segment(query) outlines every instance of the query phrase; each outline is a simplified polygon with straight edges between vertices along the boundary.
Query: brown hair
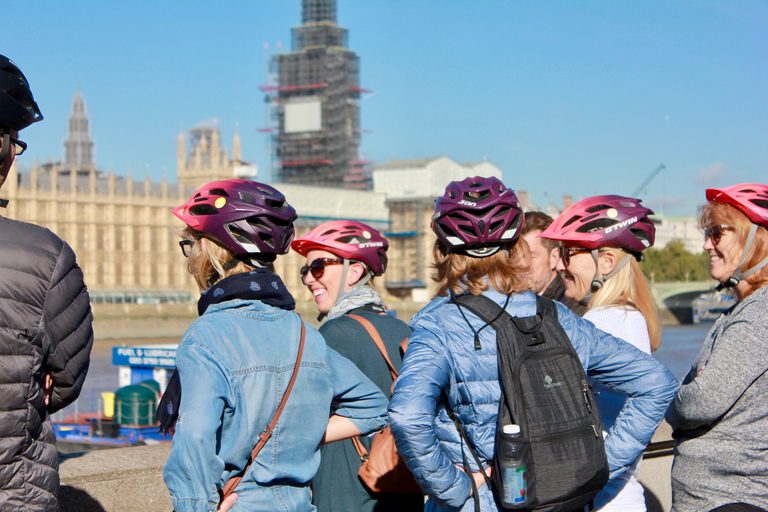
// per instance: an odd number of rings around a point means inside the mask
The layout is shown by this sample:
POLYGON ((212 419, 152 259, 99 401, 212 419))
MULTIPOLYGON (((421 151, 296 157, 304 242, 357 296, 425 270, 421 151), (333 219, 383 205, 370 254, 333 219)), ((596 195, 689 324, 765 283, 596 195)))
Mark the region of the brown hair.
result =
POLYGON ((619 261, 624 257, 630 257, 631 261, 605 282, 598 292, 591 299, 588 306, 590 310, 600 307, 625 307, 631 303, 644 317, 647 325, 651 346, 651 351, 657 350, 661 340, 661 332, 660 319, 657 306, 651 292, 651 286, 635 258, 623 250, 616 248, 605 248, 600 251, 616 251, 619 261))
MULTIPOLYGON (((698 214, 698 225, 702 229, 721 224, 733 227, 738 242, 743 252, 749 233, 753 223, 745 214, 735 207, 729 204, 721 202, 709 202, 699 207, 698 214)), ((752 268, 768 255, 768 230, 762 226, 758 226, 756 234, 751 246, 743 268, 744 270, 752 268)), ((740 297, 742 300, 758 289, 768 284, 768 265, 746 279, 748 287, 743 296, 740 297)))
POLYGON ((527 275, 530 270, 530 253, 527 243, 519 238, 516 243, 508 244, 503 248, 509 250, 509 256, 505 251, 501 250, 490 256, 483 258, 472 257, 455 251, 448 252, 446 247, 438 238, 433 247, 434 264, 431 266, 434 270, 432 278, 439 285, 435 296, 447 296, 449 289, 457 295, 469 290, 471 294, 478 295, 489 288, 489 284, 497 291, 504 294, 517 293, 527 290, 529 286, 527 275))
MULTIPOLYGON (((206 237, 206 243, 202 245, 200 233, 188 227, 181 234, 182 238, 195 241, 187 261, 187 270, 195 279, 200 291, 204 291, 210 287, 209 282, 213 279, 212 284, 228 276, 253 270, 253 266, 240 261, 232 268, 225 272, 222 267, 236 255, 215 241, 206 237)), ((274 268, 271 264, 268 269, 274 273, 274 268)))
MULTIPOLYGON (((540 231, 542 232, 548 228, 554 221, 550 216, 542 212, 526 212, 524 215, 524 223, 521 232, 521 236, 524 236, 533 231, 540 231)), ((547 247, 547 250, 551 252, 555 248, 559 247, 560 243, 556 240, 541 238, 542 243, 547 247)))

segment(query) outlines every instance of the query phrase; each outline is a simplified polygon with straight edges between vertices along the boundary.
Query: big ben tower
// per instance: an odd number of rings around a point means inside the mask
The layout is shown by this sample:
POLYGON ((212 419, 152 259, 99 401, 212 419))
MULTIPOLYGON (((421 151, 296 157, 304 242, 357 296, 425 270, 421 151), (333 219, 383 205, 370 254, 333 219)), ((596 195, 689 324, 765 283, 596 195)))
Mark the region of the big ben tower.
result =
POLYGON ((359 117, 359 57, 347 47, 348 30, 336 24, 336 0, 302 0, 302 25, 292 28, 292 52, 275 55, 272 60, 273 71, 277 73, 277 87, 271 90, 271 99, 276 106, 279 127, 276 131, 275 142, 279 181, 293 183, 338 187, 355 186, 355 168, 360 140, 359 117))

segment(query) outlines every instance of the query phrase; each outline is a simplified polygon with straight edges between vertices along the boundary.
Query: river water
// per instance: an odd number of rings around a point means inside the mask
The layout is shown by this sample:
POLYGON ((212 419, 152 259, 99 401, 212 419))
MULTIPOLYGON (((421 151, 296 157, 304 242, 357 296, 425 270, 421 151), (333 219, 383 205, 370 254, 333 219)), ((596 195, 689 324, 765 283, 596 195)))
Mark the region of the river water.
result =
MULTIPOLYGON (((83 413, 95 411, 99 406, 102 391, 115 391, 118 387, 118 368, 112 365, 112 346, 163 343, 178 343, 179 339, 166 338, 164 339, 140 340, 134 339, 102 341, 96 345, 92 354, 90 369, 82 390, 81 396, 76 403, 66 409, 66 413, 72 414, 76 412, 83 413)), ((687 373, 704 340, 708 331, 712 327, 712 323, 704 323, 696 325, 674 326, 664 327, 662 331, 662 340, 659 348, 653 355, 662 362, 677 379, 681 380, 687 373)))

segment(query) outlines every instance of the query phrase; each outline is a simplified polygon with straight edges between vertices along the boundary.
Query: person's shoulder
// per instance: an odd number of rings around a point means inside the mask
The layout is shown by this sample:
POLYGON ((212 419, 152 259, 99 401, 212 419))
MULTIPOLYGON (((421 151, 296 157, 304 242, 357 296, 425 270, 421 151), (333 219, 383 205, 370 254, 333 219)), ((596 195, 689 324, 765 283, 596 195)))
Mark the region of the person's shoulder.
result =
POLYGON ((59 237, 47 228, 34 224, 10 219, 0 216, 0 239, 2 239, 4 244, 7 242, 42 248, 51 252, 59 252, 66 243, 59 237))

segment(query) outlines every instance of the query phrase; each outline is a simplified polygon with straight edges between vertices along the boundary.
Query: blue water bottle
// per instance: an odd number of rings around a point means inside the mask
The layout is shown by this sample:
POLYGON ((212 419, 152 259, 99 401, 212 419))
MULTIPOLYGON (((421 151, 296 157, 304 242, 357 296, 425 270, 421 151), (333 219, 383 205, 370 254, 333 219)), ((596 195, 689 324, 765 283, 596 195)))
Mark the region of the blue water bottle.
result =
POLYGON ((503 494, 502 501, 506 506, 523 506, 527 501, 527 468, 525 460, 525 454, 527 447, 526 443, 514 440, 520 437, 521 433, 520 426, 515 424, 508 424, 503 426, 502 430, 504 441, 499 448, 500 464, 502 475, 503 494))

